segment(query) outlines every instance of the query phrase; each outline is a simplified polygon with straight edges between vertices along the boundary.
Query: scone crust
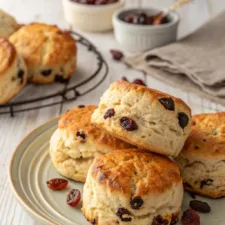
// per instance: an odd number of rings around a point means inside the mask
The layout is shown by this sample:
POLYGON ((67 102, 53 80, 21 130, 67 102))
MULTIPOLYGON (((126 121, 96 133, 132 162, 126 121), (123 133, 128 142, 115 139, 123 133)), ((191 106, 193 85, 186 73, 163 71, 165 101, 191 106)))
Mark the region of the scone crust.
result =
POLYGON ((225 112, 217 112, 219 113, 204 114, 200 114, 192 116, 192 130, 186 142, 182 151, 182 156, 189 158, 194 158, 200 160, 213 160, 224 158, 225 160, 225 112))
POLYGON ((140 224, 138 225, 152 224, 153 220, 158 216, 166 220, 168 225, 173 224, 178 217, 182 201, 183 193, 182 181, 179 169, 175 163, 166 157, 140 149, 125 149, 111 152, 101 156, 95 159, 89 170, 87 180, 84 187, 82 212, 89 222, 98 225, 103 225, 107 224, 114 225, 125 225, 123 224, 133 225, 140 224), (124 222, 118 214, 118 209, 127 210, 130 214, 130 221, 124 222), (142 199, 142 205, 138 208, 132 208, 131 200, 136 198, 142 199))
POLYGON ((192 121, 192 129, 191 133, 186 142, 183 149, 179 155, 176 160, 180 168, 183 179, 184 185, 185 190, 199 194, 205 196, 212 198, 217 198, 225 196, 225 128, 225 113, 220 111, 219 113, 200 114, 193 116, 192 121))
POLYGON ((121 139, 134 145, 160 154, 172 156, 177 156, 183 147, 184 143, 190 132, 191 128, 191 110, 182 100, 156 90, 124 81, 116 81, 110 85, 109 89, 102 96, 98 109, 97 108, 92 116, 92 123, 93 123, 100 128, 104 129, 116 137, 121 139), (127 117, 135 121, 138 125, 138 129, 133 131, 127 131, 121 127, 120 120, 123 117, 127 117), (178 117, 179 113, 184 113, 188 118, 188 123, 183 129, 179 124, 178 117), (164 99, 172 99, 174 106, 173 110, 166 109, 159 100, 164 99), (113 108, 116 114, 110 118, 105 119, 104 116, 107 110, 113 108))
POLYGON ((76 69, 76 59, 77 49, 75 41, 69 33, 70 32, 60 30, 57 26, 49 25, 41 23, 34 23, 22 27, 10 37, 10 41, 16 46, 17 50, 21 53, 25 60, 28 66, 30 79, 36 83, 49 83, 54 81, 54 76, 50 76, 46 77, 42 76, 37 76, 41 71, 51 69, 57 68, 57 74, 63 73, 62 77, 65 79, 69 77, 76 69), (60 67, 65 65, 69 68, 62 72, 60 67))
POLYGON ((92 113, 98 107, 93 105, 87 105, 80 107, 76 107, 62 115, 58 123, 58 129, 54 133, 51 138, 50 143, 50 155, 53 163, 56 168, 62 175, 77 181, 85 182, 88 170, 95 157, 99 156, 99 155, 108 153, 108 152, 122 148, 132 148, 133 146, 123 141, 118 139, 104 131, 96 127, 90 122, 92 113))
POLYGON ((3 38, 0 38, 0 76, 3 76, 6 70, 10 68, 16 57, 16 51, 14 46, 7 40, 3 38))

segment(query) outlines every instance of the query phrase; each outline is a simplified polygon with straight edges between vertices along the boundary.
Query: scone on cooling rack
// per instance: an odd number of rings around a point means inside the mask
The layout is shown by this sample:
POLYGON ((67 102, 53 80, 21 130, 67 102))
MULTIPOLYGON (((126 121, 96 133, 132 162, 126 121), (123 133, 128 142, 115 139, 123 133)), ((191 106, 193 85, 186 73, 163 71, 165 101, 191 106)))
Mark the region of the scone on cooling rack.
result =
POLYGON ((22 27, 10 37, 10 41, 15 45, 19 53, 23 56, 28 67, 28 72, 29 80, 34 83, 51 83, 55 81, 60 82, 67 82, 71 75, 76 69, 76 57, 77 53, 76 42, 68 32, 60 30, 58 27, 44 24, 40 23, 34 23, 29 25, 22 27))
POLYGON ((128 150, 123 150, 113 151, 105 155, 100 156, 95 159, 89 170, 86 182, 84 186, 83 195, 83 204, 82 211, 87 220, 91 223, 97 225, 151 225, 164 224, 170 225, 175 224, 178 219, 183 196, 183 187, 179 169, 175 163, 166 157, 147 151, 136 149, 128 150))
POLYGON ((181 174, 183 179, 184 184, 184 188, 189 191, 213 198, 217 198, 225 196, 225 111, 220 113, 208 114, 201 114, 193 116, 192 121, 192 131, 186 142, 184 147, 180 154, 176 160, 181 170, 181 174))
POLYGON ((191 130, 191 110, 182 100, 161 92, 148 88, 144 86, 131 83, 124 81, 115 81, 103 95, 101 98, 99 106, 95 111, 92 117, 92 122, 97 126, 104 129, 108 132, 117 137, 134 145, 160 154, 172 156, 177 156, 181 150, 191 130))
POLYGON ((102 130, 93 126, 90 122, 91 116, 93 112, 98 106, 88 105, 74 108, 63 115, 60 119, 58 124, 58 128, 55 132, 51 138, 50 143, 50 155, 53 163, 56 169, 64 176, 72 179, 76 181, 85 182, 88 170, 95 157, 109 152, 118 149, 131 148, 131 145, 120 140, 114 137, 102 130))
POLYGON ((2 38, 0 38, 0 104, 2 104, 6 103, 19 93, 23 88, 27 82, 27 69, 23 59, 20 55, 21 54, 17 54, 16 50, 12 44, 6 39, 2 38))
POLYGON ((9 36, 13 34, 19 27, 19 26, 16 21, 15 18, 10 15, 4 11, 0 9, 0 38, 9 38, 9 36))

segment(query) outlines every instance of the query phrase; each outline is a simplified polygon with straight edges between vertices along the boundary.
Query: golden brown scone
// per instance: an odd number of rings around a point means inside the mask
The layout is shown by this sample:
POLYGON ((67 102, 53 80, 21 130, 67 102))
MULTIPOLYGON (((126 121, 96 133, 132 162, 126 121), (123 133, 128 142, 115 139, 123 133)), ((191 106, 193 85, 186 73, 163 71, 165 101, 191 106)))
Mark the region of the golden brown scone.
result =
POLYGON ((16 21, 15 18, 10 15, 4 11, 0 9, 0 38, 9 38, 15 31, 19 29, 19 26, 16 21))
POLYGON ((27 82, 27 69, 23 59, 22 58, 16 51, 13 45, 7 40, 3 38, 0 38, 0 104, 2 104, 6 103, 10 100, 21 91, 27 82))
POLYGON ((95 157, 109 152, 113 150, 127 148, 131 148, 131 145, 120 140, 114 137, 102 130, 93 126, 90 122, 91 116, 93 112, 98 106, 88 105, 74 108, 63 115, 60 119, 58 124, 58 128, 53 135, 50 142, 50 155, 53 163, 57 170, 63 175, 69 178, 73 179, 77 181, 85 182, 88 169, 95 157))
POLYGON ((87 220, 93 224, 100 225, 136 225, 175 224, 179 216, 183 195, 183 187, 179 169, 174 162, 167 158, 151 152, 139 149, 118 150, 99 157, 95 159, 89 170, 83 193, 83 204, 82 211, 87 220))
POLYGON ((113 83, 101 98, 99 106, 92 116, 92 122, 97 126, 104 129, 113 135, 136 146, 164 155, 177 156, 182 148, 191 130, 191 110, 182 100, 161 92, 149 88, 124 81, 118 81, 113 83))
POLYGON ((189 191, 213 198, 217 198, 225 196, 225 111, 220 113, 204 114, 195 115, 192 119, 193 123, 192 127, 192 131, 186 142, 184 147, 180 154, 176 160, 180 167, 185 189, 189 191))
POLYGON ((55 81, 62 82, 67 82, 69 78, 76 68, 76 57, 77 53, 76 42, 68 32, 60 30, 57 26, 48 25, 39 23, 35 23, 22 27, 10 37, 10 41, 13 43, 24 58, 27 64, 28 68, 29 81, 36 83, 51 83, 55 81))

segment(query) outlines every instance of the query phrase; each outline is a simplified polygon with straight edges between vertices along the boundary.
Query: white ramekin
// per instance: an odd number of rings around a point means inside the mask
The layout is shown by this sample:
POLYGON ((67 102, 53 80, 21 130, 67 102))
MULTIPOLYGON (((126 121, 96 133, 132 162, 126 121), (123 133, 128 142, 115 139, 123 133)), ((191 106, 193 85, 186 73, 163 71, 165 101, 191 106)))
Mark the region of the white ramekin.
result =
POLYGON ((63 5, 65 18, 67 22, 68 22, 70 26, 75 29, 78 28, 85 31, 98 32, 106 31, 112 29, 112 17, 115 12, 119 9, 123 7, 125 0, 118 0, 120 1, 115 3, 104 5, 90 5, 77 3, 70 0, 63 0, 63 5))
POLYGON ((170 21, 169 23, 158 25, 139 25, 127 23, 122 20, 126 15, 131 14, 135 12, 144 12, 150 15, 154 15, 161 11, 156 9, 150 8, 146 9, 123 9, 116 12, 113 16, 114 32, 116 39, 124 50, 131 52, 140 52, 152 49, 176 41, 178 24, 179 24, 180 18, 178 14, 174 12, 173 13, 169 13, 168 17, 170 21))

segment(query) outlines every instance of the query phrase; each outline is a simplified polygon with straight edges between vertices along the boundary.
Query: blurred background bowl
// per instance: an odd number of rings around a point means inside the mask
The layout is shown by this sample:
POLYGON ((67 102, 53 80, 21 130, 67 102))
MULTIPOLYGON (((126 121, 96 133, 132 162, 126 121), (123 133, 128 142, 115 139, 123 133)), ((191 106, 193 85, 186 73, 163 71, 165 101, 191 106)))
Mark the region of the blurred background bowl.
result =
POLYGON ((131 52, 140 52, 152 49, 161 46, 168 44, 172 42, 176 41, 177 35, 177 30, 180 19, 179 15, 175 12, 169 13, 167 17, 168 23, 157 25, 144 25, 134 24, 128 23, 122 20, 127 16, 136 13, 145 13, 148 15, 155 15, 162 11, 157 9, 151 8, 139 9, 122 9, 116 12, 113 16, 114 32, 116 39, 124 50, 131 52))
POLYGON ((68 24, 72 26, 72 28, 76 29, 78 28, 85 31, 94 32, 101 32, 105 31, 110 30, 113 28, 112 21, 112 17, 115 12, 119 9, 123 7, 125 0, 119 0, 118 2, 104 5, 92 5, 77 3, 70 0, 63 0, 63 5, 65 18, 68 23, 68 24))

